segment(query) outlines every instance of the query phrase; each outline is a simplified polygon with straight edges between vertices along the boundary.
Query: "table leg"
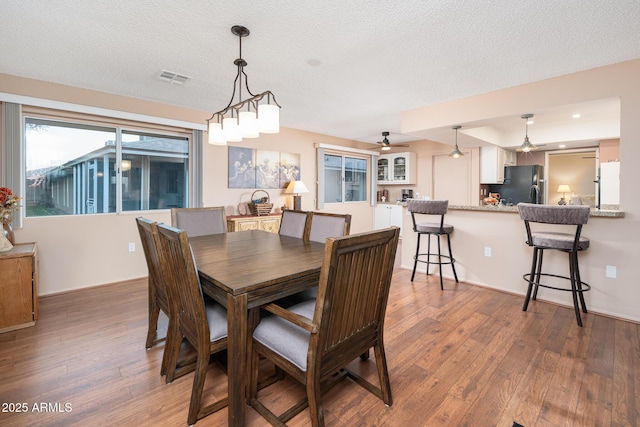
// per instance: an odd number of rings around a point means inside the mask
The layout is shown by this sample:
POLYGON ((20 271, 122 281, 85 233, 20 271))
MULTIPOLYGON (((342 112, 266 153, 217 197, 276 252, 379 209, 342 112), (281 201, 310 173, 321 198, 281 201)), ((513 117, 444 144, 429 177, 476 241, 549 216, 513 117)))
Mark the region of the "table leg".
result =
POLYGON ((243 294, 235 296, 229 295, 227 308, 228 314, 228 391, 229 398, 228 413, 228 426, 245 426, 245 419, 246 399, 245 395, 247 384, 247 335, 248 319, 247 298, 246 294, 243 294))

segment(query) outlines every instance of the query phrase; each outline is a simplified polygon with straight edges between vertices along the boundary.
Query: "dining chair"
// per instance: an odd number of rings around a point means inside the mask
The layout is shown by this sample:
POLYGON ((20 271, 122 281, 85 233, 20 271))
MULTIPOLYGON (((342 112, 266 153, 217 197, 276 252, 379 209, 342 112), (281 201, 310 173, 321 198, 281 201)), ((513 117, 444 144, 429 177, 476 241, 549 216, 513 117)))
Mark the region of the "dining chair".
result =
POLYGON ((195 262, 188 239, 186 231, 160 224, 158 228, 158 236, 160 259, 162 263, 162 275, 170 294, 175 295, 178 302, 178 335, 168 346, 169 364, 175 365, 178 359, 182 338, 186 339, 196 351, 195 371, 188 413, 188 424, 192 425, 202 418, 227 406, 228 396, 201 408, 202 396, 208 366, 212 355, 227 348, 227 312, 222 306, 208 299, 204 299, 195 262))
POLYGON ((325 243, 326 239, 331 237, 347 236, 350 230, 351 214, 340 214, 321 212, 312 212, 310 228, 309 229, 309 240, 316 242, 325 243))
POLYGON ((580 311, 580 306, 583 312, 588 313, 583 293, 591 289, 590 285, 581 281, 578 259, 578 253, 587 250, 590 245, 590 240, 585 236, 581 235, 583 225, 587 224, 590 212, 589 206, 568 206, 544 205, 525 203, 517 204, 519 214, 525 225, 527 245, 533 247, 533 252, 531 268, 529 273, 522 276, 528 284, 526 295, 522 310, 527 310, 530 299, 536 300, 539 287, 572 292, 574 310, 578 326, 583 327, 580 311), (569 276, 542 272, 543 256, 546 249, 561 251, 568 254, 569 268, 569 276), (555 281, 569 280, 570 286, 560 286, 555 281), (533 229, 533 223, 542 223, 546 229, 533 229), (571 233, 566 232, 567 225, 571 229, 571 233), (545 284, 541 283, 541 277, 545 277, 545 284))
POLYGON ((262 318, 252 333, 251 352, 250 405, 273 425, 282 425, 309 406, 312 426, 324 426, 322 392, 337 383, 338 379, 348 377, 379 398, 388 406, 392 406, 392 397, 383 339, 384 320, 399 236, 399 228, 393 227, 387 229, 328 239, 321 269, 318 298, 285 309, 273 303, 260 307, 271 314, 262 318), (277 417, 258 398, 258 364, 260 356, 265 358, 306 386, 307 397, 277 417), (374 385, 345 367, 372 346, 374 350, 379 386, 374 385))
POLYGON ((309 232, 311 212, 295 210, 283 210, 282 213, 279 234, 294 237, 308 239, 309 232))
POLYGON ((192 237, 206 235, 226 233, 227 231, 226 215, 224 206, 217 207, 191 208, 171 208, 171 223, 173 227, 187 231, 187 236, 192 237))
MULTIPOLYGON (((161 276, 161 269, 155 236, 157 233, 157 222, 141 217, 137 217, 136 221, 148 270, 148 291, 149 295, 148 302, 148 331, 145 345, 147 349, 160 342, 165 341, 166 338, 157 338, 157 328, 160 311, 164 312, 169 320, 168 335, 173 325, 173 316, 171 315, 169 301, 165 285, 161 276)), ((161 369, 161 375, 166 374, 166 359, 163 355, 163 361, 161 369)))

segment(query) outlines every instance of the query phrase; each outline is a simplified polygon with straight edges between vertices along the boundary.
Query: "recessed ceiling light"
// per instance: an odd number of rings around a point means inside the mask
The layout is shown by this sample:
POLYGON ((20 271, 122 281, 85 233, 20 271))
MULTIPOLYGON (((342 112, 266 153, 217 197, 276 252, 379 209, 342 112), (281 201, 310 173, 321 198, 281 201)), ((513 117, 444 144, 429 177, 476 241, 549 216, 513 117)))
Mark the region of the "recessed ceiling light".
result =
POLYGON ((559 148, 566 148, 566 144, 561 144, 560 143, 559 148))
POLYGON ((572 118, 576 119, 581 117, 581 114, 577 113, 576 113, 572 115, 572 118))

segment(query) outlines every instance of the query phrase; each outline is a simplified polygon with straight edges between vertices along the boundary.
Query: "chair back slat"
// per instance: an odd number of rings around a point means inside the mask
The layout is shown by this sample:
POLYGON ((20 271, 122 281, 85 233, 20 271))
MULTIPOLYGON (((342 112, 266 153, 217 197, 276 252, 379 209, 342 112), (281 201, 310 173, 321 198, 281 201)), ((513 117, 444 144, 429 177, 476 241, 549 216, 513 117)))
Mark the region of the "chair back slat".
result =
POLYGON ((170 293, 174 291, 178 301, 178 312, 180 328, 186 339, 195 347, 209 345, 209 328, 205 310, 203 296, 198 274, 186 231, 160 224, 158 228, 159 243, 162 262, 162 273, 170 293))
POLYGON ((309 233, 309 240, 315 242, 325 243, 327 238, 345 236, 349 234, 350 229, 351 215, 349 214, 339 214, 320 212, 313 212, 311 218, 311 223, 309 233))
POLYGON ((448 207, 448 200, 429 200, 407 199, 407 210, 412 213, 415 213, 431 215, 443 215, 447 213, 448 207))
POLYGON ((316 347, 308 353, 322 359, 323 372, 328 371, 356 357, 368 348, 374 345, 381 336, 399 235, 399 228, 393 227, 388 229, 349 236, 327 239, 314 315, 314 323, 320 325, 318 334, 312 334, 310 345, 316 347))
POLYGON ((217 207, 195 208, 175 208, 171 209, 171 220, 172 226, 178 229, 186 231, 189 237, 226 233, 227 232, 226 215, 224 205, 217 207))

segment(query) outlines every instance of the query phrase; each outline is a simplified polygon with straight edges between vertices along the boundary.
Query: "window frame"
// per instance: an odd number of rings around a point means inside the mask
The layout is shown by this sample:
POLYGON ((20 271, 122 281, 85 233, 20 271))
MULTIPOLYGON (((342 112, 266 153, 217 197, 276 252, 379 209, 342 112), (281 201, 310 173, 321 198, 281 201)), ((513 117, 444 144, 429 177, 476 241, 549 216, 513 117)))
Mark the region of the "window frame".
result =
MULTIPOLYGON (((92 120, 92 117, 71 112, 67 116, 66 112, 57 111, 52 115, 45 113, 41 114, 31 111, 25 105, 21 115, 22 140, 20 149, 24 154, 21 164, 21 172, 22 178, 20 187, 24 195, 27 184, 26 178, 27 168, 26 160, 27 148, 26 126, 28 120, 39 120, 54 123, 59 123, 60 127, 83 128, 113 131, 116 139, 115 146, 115 165, 121 165, 123 154, 123 135, 129 135, 134 134, 172 138, 185 140, 187 147, 185 161, 187 170, 184 177, 184 195, 185 199, 184 206, 193 206, 195 200, 201 199, 201 197, 194 196, 192 185, 194 174, 203 172, 197 168, 197 162, 193 152, 193 143, 196 132, 202 132, 193 130, 189 134, 185 129, 173 128, 162 125, 155 125, 151 123, 144 123, 124 121, 114 118, 101 116, 98 120, 92 120)), ((168 210, 170 207, 157 208, 123 209, 123 198, 124 194, 122 186, 123 178, 122 168, 116 168, 115 175, 115 210, 110 212, 102 210, 92 213, 87 211, 68 213, 57 215, 46 215, 26 216, 26 209, 21 211, 22 216, 28 218, 104 214, 115 214, 150 211, 168 210)), ((150 193, 147 193, 145 198, 149 199, 150 193)))

